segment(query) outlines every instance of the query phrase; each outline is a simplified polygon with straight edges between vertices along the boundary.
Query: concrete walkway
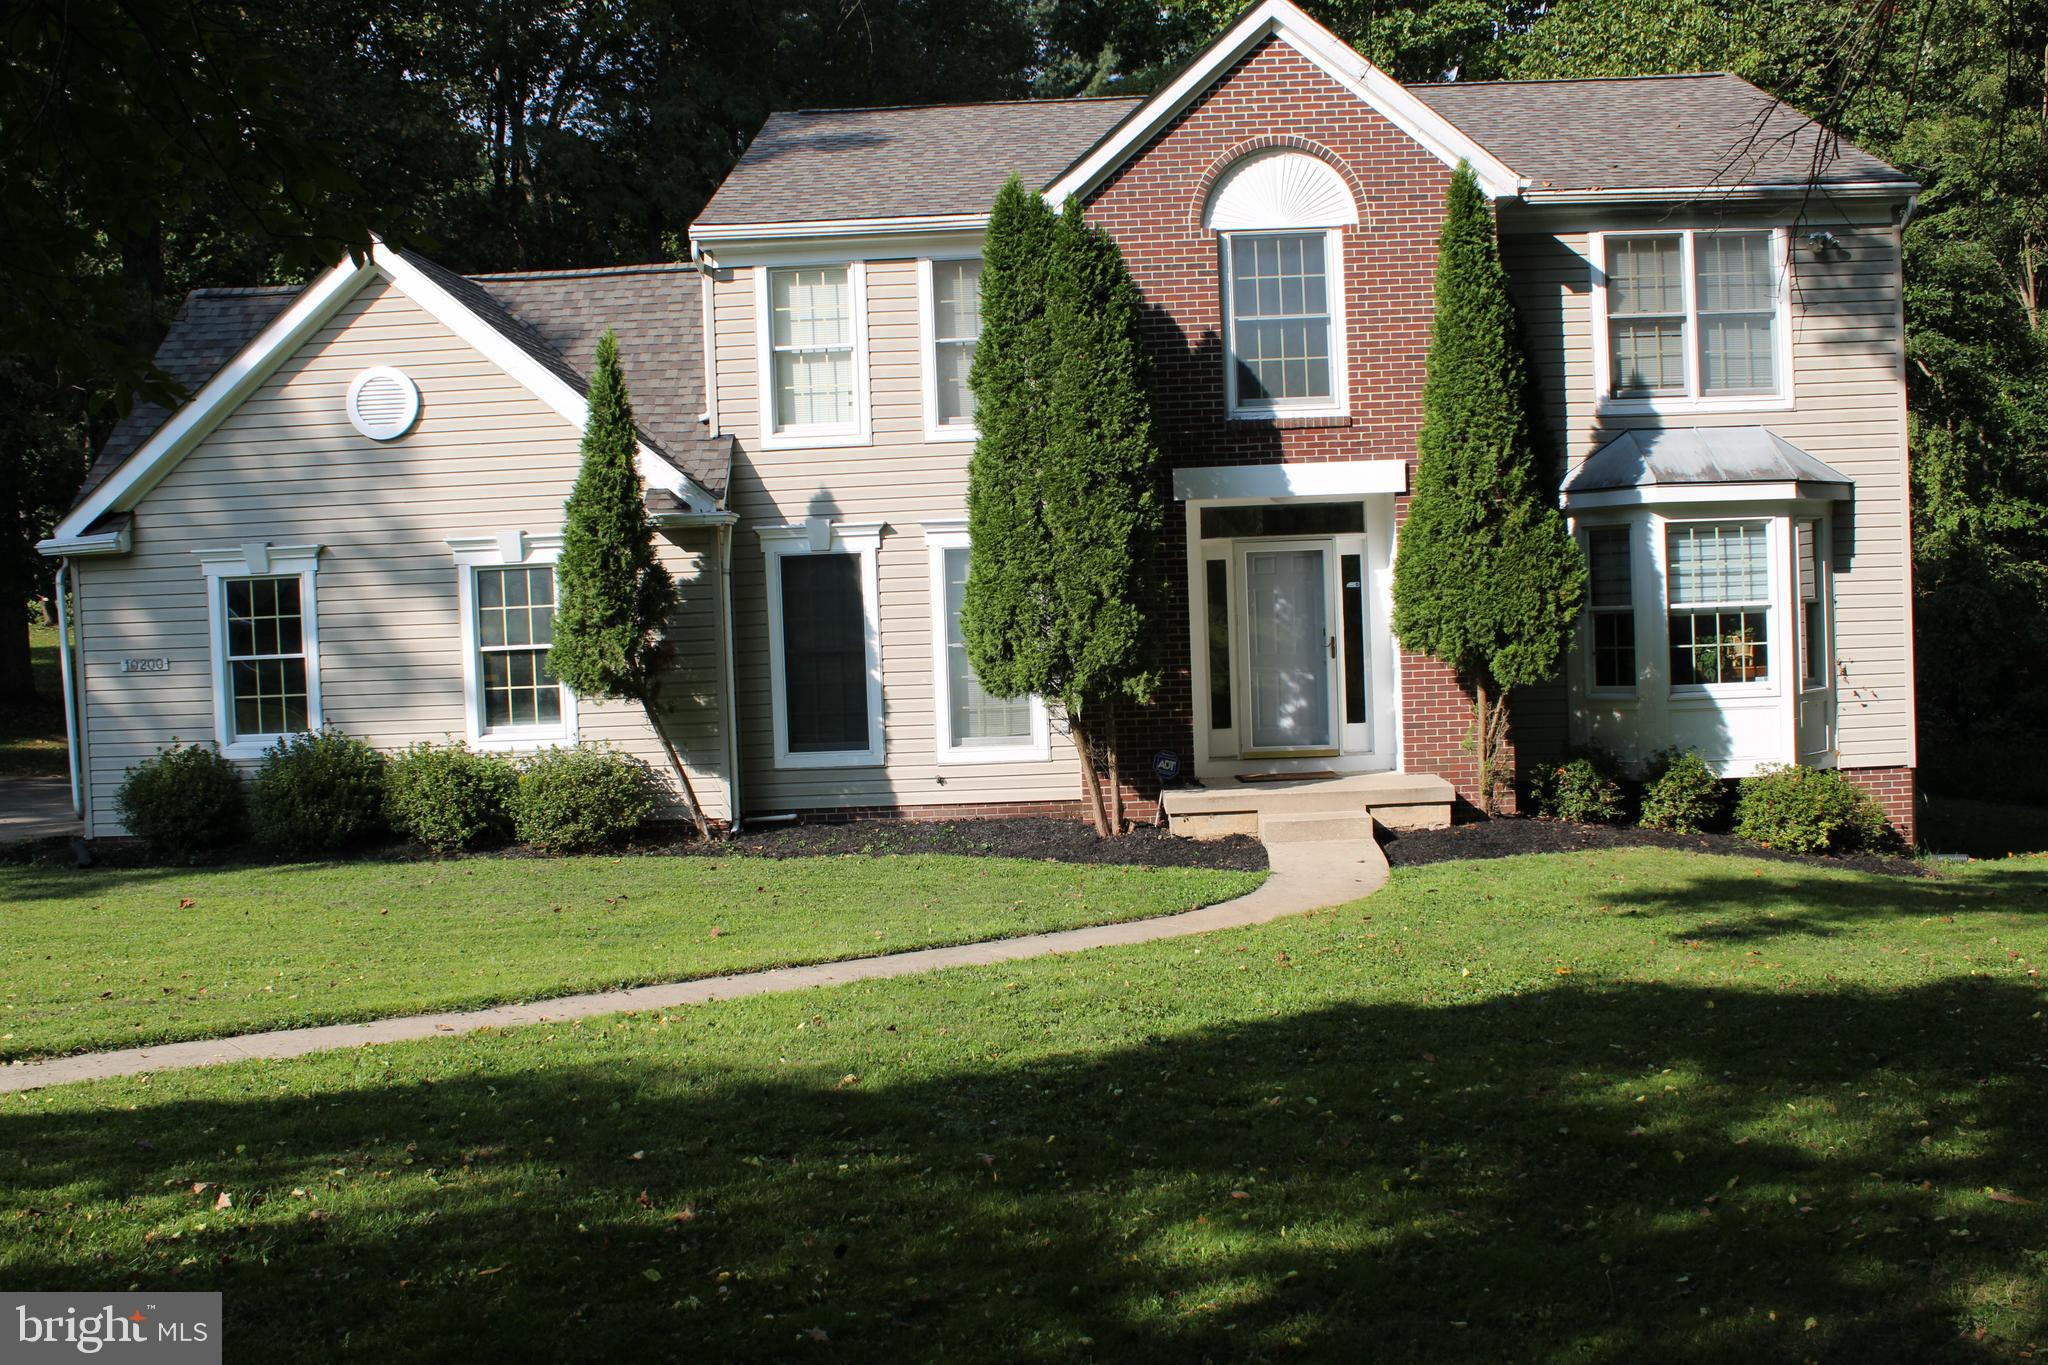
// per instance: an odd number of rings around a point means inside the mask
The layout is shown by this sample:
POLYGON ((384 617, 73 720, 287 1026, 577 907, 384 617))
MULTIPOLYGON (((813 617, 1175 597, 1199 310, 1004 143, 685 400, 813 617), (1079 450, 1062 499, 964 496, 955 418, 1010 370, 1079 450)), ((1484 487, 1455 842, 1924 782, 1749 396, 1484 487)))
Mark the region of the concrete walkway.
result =
POLYGON ((0 844, 61 835, 75 835, 82 832, 82 823, 72 814, 69 780, 64 777, 19 777, 0 780, 0 844))
POLYGON ((643 1010, 660 1010, 721 1000, 1130 945, 1252 925, 1356 900, 1383 887, 1389 867, 1376 840, 1364 839, 1269 843, 1270 876, 1255 891, 1234 900, 1168 916, 985 942, 550 999, 537 1002, 94 1053, 0 1067, 0 1092, 19 1092, 65 1083, 185 1069, 252 1059, 285 1059, 322 1051, 643 1010))

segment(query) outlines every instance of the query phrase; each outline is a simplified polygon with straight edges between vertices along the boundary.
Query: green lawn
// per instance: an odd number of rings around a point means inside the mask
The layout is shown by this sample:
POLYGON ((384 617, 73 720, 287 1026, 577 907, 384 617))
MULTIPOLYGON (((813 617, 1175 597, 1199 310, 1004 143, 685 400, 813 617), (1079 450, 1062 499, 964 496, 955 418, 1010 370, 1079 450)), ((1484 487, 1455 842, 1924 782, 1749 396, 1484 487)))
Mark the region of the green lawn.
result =
POLYGON ((68 770, 57 651, 58 633, 54 627, 30 624, 31 663, 39 702, 29 707, 0 707, 0 777, 62 775, 68 770))
POLYGON ((421 1360, 530 1358, 1188 1360, 1959 1361, 2035 1358, 2048 1343, 2047 861, 1967 868, 1944 881, 1894 880, 1654 849, 1407 869, 1370 901, 1261 928, 1024 964, 0 1098, 0 1284, 224 1290, 231 1358, 421 1360))
POLYGON ((924 855, 895 858, 503 858, 288 866, 216 870, 0 866, 0 1060, 471 1006, 992 938, 1156 915, 1230 898, 1255 886, 1263 874, 1064 864, 924 855))

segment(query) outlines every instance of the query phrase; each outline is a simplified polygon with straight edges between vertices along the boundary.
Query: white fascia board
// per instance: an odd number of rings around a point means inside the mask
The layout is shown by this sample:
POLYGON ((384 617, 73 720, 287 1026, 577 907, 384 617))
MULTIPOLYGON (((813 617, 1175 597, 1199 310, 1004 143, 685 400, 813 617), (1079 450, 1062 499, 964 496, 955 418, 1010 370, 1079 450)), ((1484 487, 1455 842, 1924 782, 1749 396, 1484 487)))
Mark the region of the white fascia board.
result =
POLYGON ((1846 485, 1786 481, 1773 483, 1648 485, 1577 492, 1566 489, 1561 493, 1561 506, 1569 513, 1619 508, 1700 505, 1813 503, 1851 500, 1852 490, 1846 485))
MULTIPOLYGON (((373 259, 400 290, 582 432, 588 418, 588 403, 581 393, 391 249, 379 241, 373 246, 373 259)), ((718 501, 694 479, 643 442, 636 447, 638 469, 646 485, 670 491, 698 511, 714 511, 718 501)))
POLYGON ((963 214, 699 225, 690 228, 690 241, 695 245, 810 238, 829 239, 853 236, 863 237, 985 229, 990 215, 985 212, 963 214))
POLYGON ((1293 497, 1326 497, 1395 494, 1407 492, 1407 461, 1391 459, 1309 463, 1282 463, 1184 468, 1173 472, 1173 493, 1176 501, 1192 502, 1293 497))
POLYGON ((986 227, 985 218, 974 225, 876 235, 833 235, 816 233, 780 238, 736 240, 707 248, 697 243, 699 262, 708 260, 715 270, 761 266, 847 264, 857 261, 956 257, 979 254, 986 227))
POLYGON ((278 363, 321 326, 366 283, 376 268, 368 255, 361 262, 345 259, 319 277, 176 411, 98 487, 65 516, 46 543, 92 542, 87 529, 110 511, 127 511, 273 371, 278 363))
POLYGON ((1115 130, 1047 189, 1044 196, 1056 208, 1072 195, 1088 193, 1260 42, 1270 36, 1277 36, 1449 166, 1468 160, 1489 198, 1513 197, 1526 182, 1447 119, 1366 60, 1288 0, 1262 0, 1165 87, 1125 119, 1115 130))
POLYGON ((1855 182, 1811 182, 1801 181, 1761 184, 1734 184, 1598 189, 1547 190, 1534 188, 1523 190, 1521 197, 1530 205, 1612 205, 1700 200, 1776 199, 1808 195, 1823 201, 1835 198, 1908 199, 1919 193, 1922 187, 1916 183, 1887 181, 1855 182))

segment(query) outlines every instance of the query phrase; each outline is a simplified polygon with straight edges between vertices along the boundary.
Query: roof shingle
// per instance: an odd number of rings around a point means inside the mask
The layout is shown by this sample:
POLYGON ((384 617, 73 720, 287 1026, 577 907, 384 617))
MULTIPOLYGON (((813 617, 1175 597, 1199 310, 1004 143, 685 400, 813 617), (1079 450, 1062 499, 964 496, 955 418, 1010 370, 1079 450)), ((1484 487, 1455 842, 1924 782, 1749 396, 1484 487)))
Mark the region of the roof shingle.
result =
POLYGON ((1552 81, 1424 83, 1407 88, 1540 190, 1725 187, 1779 183, 1912 182, 1910 177, 1844 140, 1815 177, 1815 153, 1822 126, 1749 83, 1725 72, 1675 76, 1552 81))
POLYGON ((1137 98, 1119 97, 784 112, 771 116, 695 222, 701 226, 984 213, 1012 172, 1033 189, 1044 188, 1141 103, 1137 98))

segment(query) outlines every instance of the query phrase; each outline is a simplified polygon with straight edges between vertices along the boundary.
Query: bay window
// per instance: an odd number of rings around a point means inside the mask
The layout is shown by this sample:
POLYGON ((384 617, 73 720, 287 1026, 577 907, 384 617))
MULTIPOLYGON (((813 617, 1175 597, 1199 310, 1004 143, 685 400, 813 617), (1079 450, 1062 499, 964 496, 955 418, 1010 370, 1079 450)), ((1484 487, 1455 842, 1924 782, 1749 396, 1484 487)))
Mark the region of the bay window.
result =
POLYGON ((1603 691, 1632 691, 1636 683, 1635 629, 1630 528, 1623 526, 1596 527, 1588 532, 1586 548, 1589 565, 1589 610, 1592 686, 1603 691))
POLYGON ((1774 230, 1686 230, 1595 234, 1595 368, 1602 405, 1649 410, 1734 408, 1779 403, 1787 396, 1784 233, 1774 230))
POLYGON ((1767 525, 1761 522, 1677 523, 1666 528, 1667 613, 1672 686, 1760 683, 1769 680, 1770 575, 1767 525))

